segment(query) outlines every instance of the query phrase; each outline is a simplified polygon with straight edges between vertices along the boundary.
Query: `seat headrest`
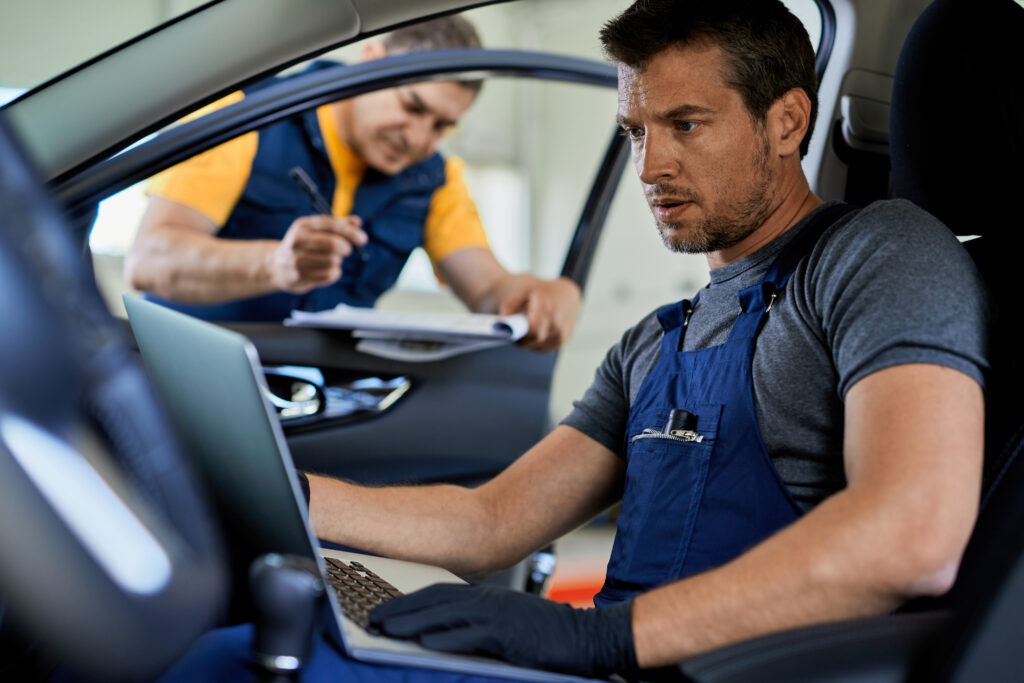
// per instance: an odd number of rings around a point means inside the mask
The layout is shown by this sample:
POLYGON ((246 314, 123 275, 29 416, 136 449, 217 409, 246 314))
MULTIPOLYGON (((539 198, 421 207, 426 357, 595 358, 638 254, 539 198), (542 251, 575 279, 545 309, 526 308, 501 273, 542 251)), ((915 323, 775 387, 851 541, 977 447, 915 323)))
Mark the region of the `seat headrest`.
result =
POLYGON ((890 148, 894 195, 912 200, 938 217, 956 233, 1024 237, 1024 220, 1016 200, 1024 188, 1024 19, 1024 7, 1011 0, 935 0, 916 21, 902 48, 895 76, 890 125, 890 148))

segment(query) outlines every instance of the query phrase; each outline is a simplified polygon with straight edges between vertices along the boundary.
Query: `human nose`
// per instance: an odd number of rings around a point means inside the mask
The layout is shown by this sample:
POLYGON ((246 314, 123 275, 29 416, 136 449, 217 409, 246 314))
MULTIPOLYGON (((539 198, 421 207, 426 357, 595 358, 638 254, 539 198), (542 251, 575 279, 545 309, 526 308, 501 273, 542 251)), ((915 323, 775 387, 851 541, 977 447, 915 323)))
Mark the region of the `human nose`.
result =
POLYGON ((407 139, 411 148, 420 155, 425 156, 432 152, 437 139, 434 133, 432 124, 424 117, 417 117, 407 129, 407 139))
POLYGON ((637 145, 634 151, 634 163, 642 183, 650 185, 675 176, 678 172, 679 161, 671 145, 648 130, 640 144, 637 145))

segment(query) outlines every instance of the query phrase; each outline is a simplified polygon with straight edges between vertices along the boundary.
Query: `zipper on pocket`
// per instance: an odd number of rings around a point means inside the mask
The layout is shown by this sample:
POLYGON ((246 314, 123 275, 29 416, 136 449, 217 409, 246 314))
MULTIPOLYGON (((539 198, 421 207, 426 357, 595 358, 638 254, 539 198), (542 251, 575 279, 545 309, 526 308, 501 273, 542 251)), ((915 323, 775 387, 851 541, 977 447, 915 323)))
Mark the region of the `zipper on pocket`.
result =
POLYGON ((658 439, 665 439, 675 441, 691 443, 699 443, 704 440, 704 436, 693 430, 671 430, 667 434, 656 429, 648 428, 631 438, 631 443, 641 439, 653 438, 658 439))

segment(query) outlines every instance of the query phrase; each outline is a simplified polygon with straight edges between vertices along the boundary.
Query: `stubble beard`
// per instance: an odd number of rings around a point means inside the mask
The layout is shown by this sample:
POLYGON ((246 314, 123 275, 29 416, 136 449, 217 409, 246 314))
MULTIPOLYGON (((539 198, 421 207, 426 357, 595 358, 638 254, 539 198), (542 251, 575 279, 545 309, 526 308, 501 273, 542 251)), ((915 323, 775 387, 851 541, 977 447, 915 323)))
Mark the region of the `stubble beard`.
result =
MULTIPOLYGON (((755 152, 754 165, 758 172, 752 186, 744 196, 730 203, 729 210, 712 215, 706 215, 695 225, 690 226, 677 222, 667 222, 654 219, 664 245, 674 253, 703 254, 725 249, 736 245, 763 225, 771 213, 772 202, 769 196, 773 175, 768 163, 769 147, 766 139, 762 138, 762 143, 755 152)), ((667 194, 680 194, 669 186, 659 187, 655 191, 667 194)), ((697 196, 692 199, 699 204, 697 196)))

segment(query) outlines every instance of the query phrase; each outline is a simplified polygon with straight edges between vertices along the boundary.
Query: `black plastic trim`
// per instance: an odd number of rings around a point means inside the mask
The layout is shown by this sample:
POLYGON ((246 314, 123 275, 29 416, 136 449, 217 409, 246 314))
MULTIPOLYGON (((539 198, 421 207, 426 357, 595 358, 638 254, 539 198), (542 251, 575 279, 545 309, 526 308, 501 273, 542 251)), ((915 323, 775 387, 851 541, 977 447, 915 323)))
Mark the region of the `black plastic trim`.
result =
POLYGON ((833 50, 836 34, 836 18, 834 9, 829 0, 817 0, 822 22, 820 42, 816 54, 815 69, 817 78, 820 83, 833 50))
POLYGON ((616 128, 591 188, 565 259, 561 275, 574 281, 580 288, 584 290, 601 233, 630 151, 628 142, 616 128))
POLYGON ((905 682, 921 657, 927 652, 932 641, 949 624, 950 615, 947 611, 910 615, 885 615, 812 626, 769 635, 722 648, 684 661, 679 668, 684 680, 705 683, 745 683, 752 680, 761 683, 814 683, 820 681, 905 682))

